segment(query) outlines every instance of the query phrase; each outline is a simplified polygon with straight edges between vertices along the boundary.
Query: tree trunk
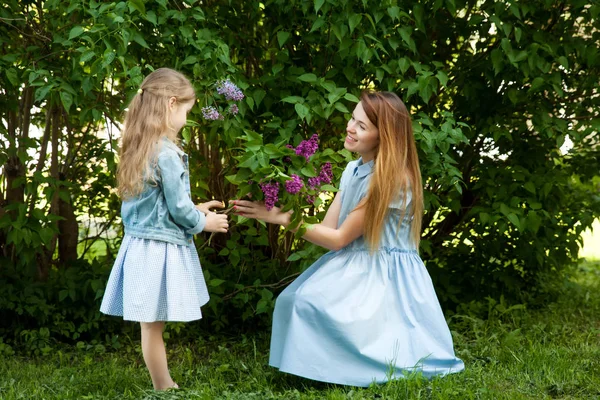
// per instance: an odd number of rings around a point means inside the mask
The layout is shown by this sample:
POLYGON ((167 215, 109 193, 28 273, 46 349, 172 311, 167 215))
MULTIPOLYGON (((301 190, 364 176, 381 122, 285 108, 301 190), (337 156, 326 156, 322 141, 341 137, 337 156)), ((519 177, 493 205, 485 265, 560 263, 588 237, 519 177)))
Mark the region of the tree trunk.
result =
POLYGON ((59 220, 58 224, 59 232, 58 244, 59 256, 59 260, 61 265, 68 267, 71 262, 77 260, 78 232, 79 234, 78 224, 70 196, 69 197, 69 202, 65 201, 60 197, 58 202, 59 210, 59 215, 65 220, 59 220))

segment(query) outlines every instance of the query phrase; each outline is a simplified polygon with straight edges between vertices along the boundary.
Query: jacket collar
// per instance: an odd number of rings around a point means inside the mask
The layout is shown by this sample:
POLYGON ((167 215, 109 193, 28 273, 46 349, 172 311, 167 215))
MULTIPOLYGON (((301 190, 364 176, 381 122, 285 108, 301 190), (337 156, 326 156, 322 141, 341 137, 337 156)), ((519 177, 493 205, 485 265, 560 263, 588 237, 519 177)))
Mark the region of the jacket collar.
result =
POLYGON ((161 144, 173 150, 181 157, 185 156, 186 155, 181 148, 180 148, 174 143, 171 140, 164 136, 161 140, 161 144))
POLYGON ((356 166, 354 171, 354 175, 361 178, 366 176, 373 172, 372 171, 374 164, 374 160, 372 160, 366 163, 363 163, 362 158, 363 157, 359 158, 357 166, 356 166))

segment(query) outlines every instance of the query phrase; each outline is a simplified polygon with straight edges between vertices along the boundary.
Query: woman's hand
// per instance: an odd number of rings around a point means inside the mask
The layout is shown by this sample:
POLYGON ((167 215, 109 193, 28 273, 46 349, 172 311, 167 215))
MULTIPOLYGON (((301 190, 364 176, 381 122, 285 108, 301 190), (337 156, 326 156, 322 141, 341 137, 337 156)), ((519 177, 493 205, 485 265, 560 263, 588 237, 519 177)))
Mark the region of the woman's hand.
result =
POLYGON ((233 204, 234 214, 249 218, 261 220, 268 223, 281 225, 285 226, 289 225, 290 221, 291 212, 282 212, 280 208, 274 206, 271 210, 267 210, 264 203, 244 200, 233 200, 229 202, 233 204))
POLYGON ((215 200, 214 200, 212 201, 211 201, 199 204, 196 205, 196 208, 201 211, 206 215, 207 215, 211 212, 210 208, 223 208, 225 207, 223 203, 223 202, 215 200))

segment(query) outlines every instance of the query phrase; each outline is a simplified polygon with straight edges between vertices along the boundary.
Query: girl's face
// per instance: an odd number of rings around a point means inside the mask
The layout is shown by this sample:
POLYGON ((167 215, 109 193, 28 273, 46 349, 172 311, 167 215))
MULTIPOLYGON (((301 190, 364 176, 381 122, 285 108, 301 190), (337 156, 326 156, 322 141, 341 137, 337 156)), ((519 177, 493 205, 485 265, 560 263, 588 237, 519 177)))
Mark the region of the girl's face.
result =
POLYGON ((190 111, 194 104, 194 102, 192 101, 185 103, 179 103, 174 96, 169 99, 170 123, 171 127, 177 132, 186 124, 187 116, 188 112, 190 111))
POLYGON ((378 130, 367 117, 361 102, 359 102, 353 111, 351 119, 348 122, 346 130, 347 134, 344 144, 345 148, 350 151, 359 153, 362 157, 364 162, 368 162, 374 159, 379 143, 379 135, 378 130))

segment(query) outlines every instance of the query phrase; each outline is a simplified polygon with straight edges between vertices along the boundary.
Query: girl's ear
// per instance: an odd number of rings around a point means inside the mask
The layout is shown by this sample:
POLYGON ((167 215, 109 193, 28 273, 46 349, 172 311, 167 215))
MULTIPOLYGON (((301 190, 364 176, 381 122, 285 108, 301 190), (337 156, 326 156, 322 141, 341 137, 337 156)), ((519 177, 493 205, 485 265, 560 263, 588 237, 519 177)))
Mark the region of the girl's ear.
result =
POLYGON ((171 107, 171 109, 176 105, 177 101, 176 97, 170 97, 168 102, 169 106, 170 109, 171 107))

